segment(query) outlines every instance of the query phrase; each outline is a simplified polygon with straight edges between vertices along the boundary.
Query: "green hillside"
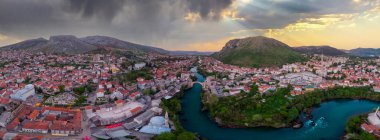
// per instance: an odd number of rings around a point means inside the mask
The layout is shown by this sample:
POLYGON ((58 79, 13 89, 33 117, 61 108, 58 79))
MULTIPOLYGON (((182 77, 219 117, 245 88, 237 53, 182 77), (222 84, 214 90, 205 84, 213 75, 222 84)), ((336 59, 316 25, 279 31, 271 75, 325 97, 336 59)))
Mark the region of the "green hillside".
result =
POLYGON ((252 37, 241 39, 237 39, 229 41, 221 51, 214 54, 212 56, 217 59, 225 63, 234 65, 254 67, 265 67, 280 66, 289 63, 300 62, 308 60, 299 53, 295 51, 287 45, 281 42, 271 38, 262 37, 261 35, 257 37, 252 37))

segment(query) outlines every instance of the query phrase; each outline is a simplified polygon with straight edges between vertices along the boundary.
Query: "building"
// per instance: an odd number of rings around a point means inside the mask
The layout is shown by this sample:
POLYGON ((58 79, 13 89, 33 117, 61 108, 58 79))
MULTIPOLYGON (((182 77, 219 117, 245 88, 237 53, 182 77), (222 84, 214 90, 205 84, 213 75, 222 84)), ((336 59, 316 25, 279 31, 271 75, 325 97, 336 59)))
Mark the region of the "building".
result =
POLYGON ((10 95, 11 99, 18 100, 26 101, 28 97, 33 96, 35 93, 34 85, 30 84, 29 84, 25 86, 26 87, 22 89, 17 91, 14 93, 10 95))
POLYGON ((33 133, 38 133, 47 134, 48 132, 49 127, 50 123, 51 122, 37 121, 30 121, 26 123, 25 123, 22 128, 23 133, 24 132, 33 133))
POLYGON ((168 127, 167 120, 169 118, 165 118, 161 116, 156 116, 151 118, 149 124, 145 126, 144 126, 138 131, 144 133, 153 134, 157 135, 165 132, 169 132, 172 130, 168 127))
POLYGON ((379 128, 380 126, 380 119, 379 106, 374 113, 370 113, 368 116, 368 118, 367 118, 371 125, 373 125, 379 128))
POLYGON ((302 72, 298 73, 291 73, 284 76, 277 77, 277 81, 278 80, 283 84, 300 85, 306 86, 307 85, 317 85, 321 83, 322 83, 323 78, 322 77, 309 72, 302 72))
POLYGON ((11 112, 3 112, 0 117, 0 126, 2 127, 6 127, 7 124, 13 119, 12 114, 11 112))
POLYGON ((87 116, 92 116, 90 119, 97 125, 107 125, 121 122, 133 116, 142 111, 145 106, 145 105, 138 102, 130 102, 126 103, 122 103, 116 106, 104 107, 97 110, 96 111, 96 112, 91 111, 87 111, 87 116))
POLYGON ((374 85, 373 90, 376 92, 380 92, 380 84, 379 84, 375 86, 374 85))
POLYGON ((139 70, 146 66, 146 63, 142 62, 134 64, 134 70, 139 70))
POLYGON ((361 124, 361 129, 369 133, 372 133, 377 130, 377 127, 373 125, 369 125, 365 123, 361 124))

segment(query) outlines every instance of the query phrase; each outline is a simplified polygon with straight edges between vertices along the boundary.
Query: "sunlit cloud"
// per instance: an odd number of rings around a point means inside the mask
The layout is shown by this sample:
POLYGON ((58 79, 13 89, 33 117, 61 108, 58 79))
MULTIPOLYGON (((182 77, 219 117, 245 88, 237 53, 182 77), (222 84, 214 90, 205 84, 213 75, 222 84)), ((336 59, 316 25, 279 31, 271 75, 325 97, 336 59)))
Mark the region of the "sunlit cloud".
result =
POLYGON ((230 36, 232 37, 223 38, 218 40, 214 40, 206 42, 198 42, 187 45, 186 49, 187 47, 188 49, 186 50, 190 50, 207 51, 219 51, 226 43, 227 42, 232 39, 237 38, 230 36))
POLYGON ((20 39, 15 38, 11 37, 1 34, 0 35, 0 45, 7 45, 15 43, 20 41, 20 39))
POLYGON ((200 19, 200 15, 197 13, 192 13, 190 12, 189 14, 188 12, 184 18, 186 21, 191 22, 195 22, 200 19))

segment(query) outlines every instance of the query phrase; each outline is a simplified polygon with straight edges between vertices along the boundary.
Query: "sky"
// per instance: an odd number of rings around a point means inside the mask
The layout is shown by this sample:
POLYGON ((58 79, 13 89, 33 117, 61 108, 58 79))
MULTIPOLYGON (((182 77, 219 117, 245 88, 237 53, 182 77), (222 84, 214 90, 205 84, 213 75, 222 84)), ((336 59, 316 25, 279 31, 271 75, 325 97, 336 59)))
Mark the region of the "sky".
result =
POLYGON ((101 35, 108 36, 131 42, 172 50, 219 51, 228 40, 253 36, 264 36, 274 38, 292 46, 323 45, 329 45, 339 49, 366 48, 380 48, 379 32, 380 28, 380 0, 0 0, 0 46, 12 44, 23 40, 43 37, 47 39, 52 35, 73 35, 80 37, 95 35, 101 35))

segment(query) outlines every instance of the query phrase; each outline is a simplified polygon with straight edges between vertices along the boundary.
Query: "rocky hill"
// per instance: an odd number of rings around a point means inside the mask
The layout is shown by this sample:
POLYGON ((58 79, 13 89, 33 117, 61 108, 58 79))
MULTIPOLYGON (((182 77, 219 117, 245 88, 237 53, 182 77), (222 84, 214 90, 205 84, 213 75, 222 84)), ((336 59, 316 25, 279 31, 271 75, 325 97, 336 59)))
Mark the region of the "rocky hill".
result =
POLYGON ((274 39, 261 36, 255 37, 249 37, 247 38, 230 40, 230 41, 226 43, 222 50, 212 55, 215 58, 225 63, 230 64, 242 66, 259 67, 263 66, 265 67, 280 66, 284 64, 303 61, 308 60, 304 56, 294 50, 286 44, 274 39))

